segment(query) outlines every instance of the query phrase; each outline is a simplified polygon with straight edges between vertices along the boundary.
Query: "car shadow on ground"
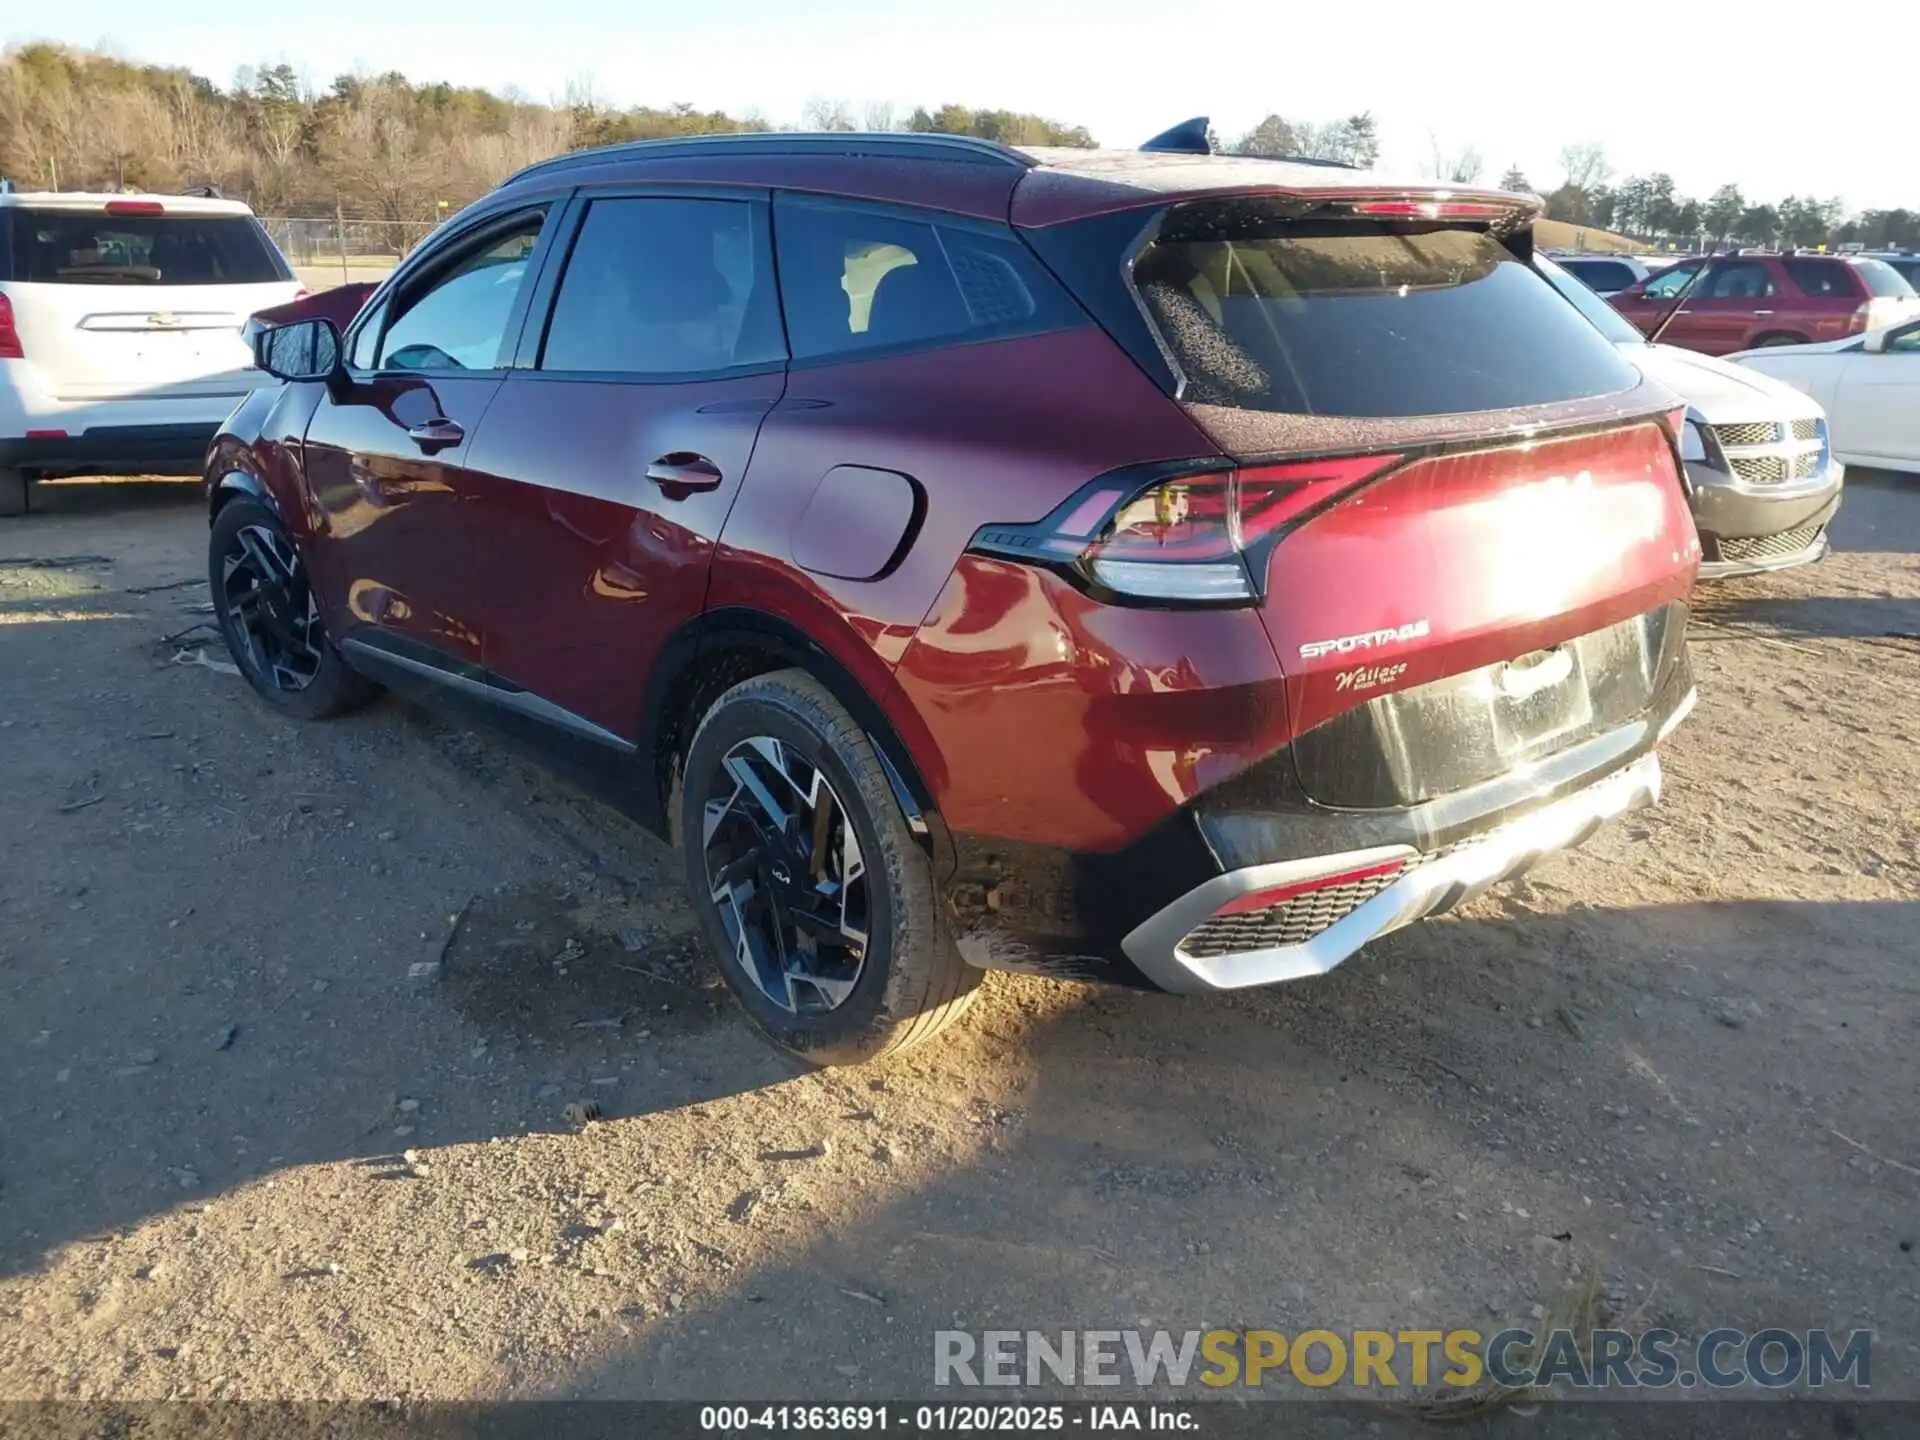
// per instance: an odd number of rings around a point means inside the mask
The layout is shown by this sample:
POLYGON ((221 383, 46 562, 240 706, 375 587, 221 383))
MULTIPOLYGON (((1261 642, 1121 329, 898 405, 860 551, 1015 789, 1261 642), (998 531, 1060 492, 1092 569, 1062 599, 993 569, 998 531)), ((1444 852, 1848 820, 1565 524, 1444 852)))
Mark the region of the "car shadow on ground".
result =
MULTIPOLYGON (((1906 1145, 1905 1103, 1879 1100, 1911 1037, 1907 1003, 1888 1010, 1887 968, 1908 951, 1920 904, 1739 901, 1635 908, 1456 919, 1399 933, 1320 983, 1188 1001, 1099 992, 972 1058, 1018 1079, 947 1173, 907 1193, 888 1193, 846 1139, 847 1198, 840 1214, 765 1218, 794 1241, 690 1314, 664 1317, 565 1385, 568 1395, 698 1398, 756 1390, 741 1358, 777 1348, 784 1373, 816 1376, 815 1400, 931 1391, 934 1330, 1259 1327, 1500 1328, 1597 1275, 1616 1315, 1697 1335, 1712 1325, 1878 1325, 1886 1335, 1915 1333, 1914 1297, 1895 1298, 1913 1192, 1907 1178, 1866 1153, 1906 1145), (1821 1055, 1817 1085, 1785 1097, 1766 1078, 1766 1055, 1783 1046, 1821 1055), (1795 1275, 1857 1277, 1825 1303, 1795 1275)), ((1903 974, 1893 987, 1909 1002, 1920 984, 1903 974)), ((711 1236, 725 1242, 729 1218, 714 1214, 711 1236)))

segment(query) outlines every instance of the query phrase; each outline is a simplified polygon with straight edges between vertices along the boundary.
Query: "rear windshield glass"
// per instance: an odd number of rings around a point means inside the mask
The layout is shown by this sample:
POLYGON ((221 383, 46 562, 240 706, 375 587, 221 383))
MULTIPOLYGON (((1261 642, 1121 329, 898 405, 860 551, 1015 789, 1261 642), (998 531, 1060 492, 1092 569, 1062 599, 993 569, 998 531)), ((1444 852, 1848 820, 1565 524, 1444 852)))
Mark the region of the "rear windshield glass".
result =
POLYGON ((47 284, 198 285, 272 283, 290 278, 289 270, 256 222, 249 216, 114 215, 101 212, 16 209, 11 212, 10 278, 19 282, 47 284))
POLYGON ((1890 298, 1911 296, 1916 293, 1907 279, 1891 265, 1877 259, 1867 258, 1853 262, 1854 267, 1864 281, 1872 296, 1890 298))
POLYGON ((1149 315, 1186 379, 1186 401, 1254 410, 1353 417, 1436 415, 1538 405, 1626 391, 1639 377, 1588 321, 1493 236, 1467 229, 1364 223, 1274 223, 1248 207, 1210 206, 1175 212, 1134 263, 1133 280, 1149 315))
POLYGON ((1644 336, 1617 311, 1580 279, 1544 256, 1535 256, 1535 265, 1561 295, 1607 339, 1614 344, 1635 346, 1646 344, 1644 336))

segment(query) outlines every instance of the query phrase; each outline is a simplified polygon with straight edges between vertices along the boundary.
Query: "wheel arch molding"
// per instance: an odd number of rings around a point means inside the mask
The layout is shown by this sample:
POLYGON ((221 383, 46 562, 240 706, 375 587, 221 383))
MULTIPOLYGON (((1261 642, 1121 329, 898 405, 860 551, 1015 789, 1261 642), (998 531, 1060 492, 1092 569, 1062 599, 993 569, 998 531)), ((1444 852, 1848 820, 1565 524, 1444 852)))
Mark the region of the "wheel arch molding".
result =
POLYGON ((248 457, 239 442, 217 442, 216 449, 209 457, 207 489, 209 523, 216 519, 222 508, 231 501, 242 496, 257 500, 271 510, 284 522, 286 518, 272 488, 247 465, 248 457))
POLYGON ((935 797, 919 762, 886 708, 840 657, 790 621, 749 607, 724 607, 692 617, 666 643, 649 676, 637 740, 646 793, 642 798, 643 820, 661 836, 667 833, 666 799, 673 781, 672 767, 689 742, 700 717, 719 694, 753 675, 791 666, 813 675, 849 712, 873 742, 908 822, 918 835, 928 836, 938 824, 935 797))

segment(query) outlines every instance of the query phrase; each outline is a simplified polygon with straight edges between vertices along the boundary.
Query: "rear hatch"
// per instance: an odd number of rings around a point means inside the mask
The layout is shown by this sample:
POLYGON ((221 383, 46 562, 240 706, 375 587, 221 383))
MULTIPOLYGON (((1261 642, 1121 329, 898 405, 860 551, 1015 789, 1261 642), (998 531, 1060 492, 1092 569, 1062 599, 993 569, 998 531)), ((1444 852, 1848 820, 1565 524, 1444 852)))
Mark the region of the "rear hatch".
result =
MULTIPOLYGON (((1508 243, 1496 202, 1442 206, 1433 198, 1322 203, 1240 196, 1164 209, 1132 250, 1131 289, 1183 408, 1226 456, 1220 468, 1174 478, 1118 511, 1092 563, 1123 589, 1138 583, 1139 566, 1174 558, 1200 521, 1224 513, 1247 570, 1245 603, 1257 604, 1286 680, 1302 788, 1323 803, 1352 806, 1406 805, 1501 775, 1645 716, 1677 660, 1683 609, 1700 554, 1672 443, 1676 397, 1648 382, 1523 260, 1524 237, 1508 243)), ((1039 247, 1071 265, 1071 248, 1042 240, 1039 247)))
POLYGON ((299 285, 257 220, 238 206, 188 200, 49 201, 0 210, 0 275, 14 315, 22 353, 57 399, 67 402, 225 394, 248 388, 251 357, 241 335, 248 317, 258 309, 292 300, 299 285))

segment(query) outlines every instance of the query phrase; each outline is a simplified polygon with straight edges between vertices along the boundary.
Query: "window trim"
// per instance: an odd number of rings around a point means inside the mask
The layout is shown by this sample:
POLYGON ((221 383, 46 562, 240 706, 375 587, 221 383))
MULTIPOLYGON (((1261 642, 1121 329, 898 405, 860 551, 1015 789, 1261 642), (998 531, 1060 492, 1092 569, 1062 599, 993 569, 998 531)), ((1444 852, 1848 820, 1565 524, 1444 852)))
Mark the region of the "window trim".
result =
POLYGON ((358 381, 380 376, 408 376, 432 379, 499 376, 507 372, 519 344, 530 302, 549 263, 556 219, 566 207, 568 197, 551 195, 494 208, 416 250, 364 303, 342 340, 342 356, 349 375, 358 381), (524 282, 510 310, 494 365, 485 369, 382 369, 376 363, 393 311, 393 301, 422 285, 429 286, 450 268, 469 256, 477 245, 517 227, 530 213, 543 212, 543 220, 528 261, 532 282, 524 282), (350 360, 369 322, 377 322, 381 328, 375 347, 376 368, 359 369, 350 360))
POLYGON ((552 382, 611 383, 642 385, 679 384, 780 373, 788 368, 791 350, 778 283, 778 265, 771 214, 770 192, 766 187, 661 183, 651 184, 618 183, 577 188, 559 211, 548 258, 530 290, 524 322, 506 367, 519 379, 552 382), (554 316, 560 288, 592 204, 606 200, 703 200, 742 204, 749 208, 770 261, 769 278, 773 284, 783 355, 774 359, 701 371, 652 372, 541 369, 539 362, 554 316))
MULTIPOLYGON (((1055 289, 1078 318, 1060 323, 1035 323, 917 339, 889 345, 865 346, 823 355, 801 357, 795 354, 791 332, 787 330, 789 370, 793 372, 1072 331, 1095 323, 1078 300, 1011 224, 934 208, 865 199, 798 188, 774 188, 770 207, 776 274, 779 268, 780 211, 787 208, 866 215, 931 228, 944 256, 945 244, 938 233, 942 228, 969 232, 1022 247, 1034 267, 1055 289)), ((784 277, 780 289, 782 324, 786 330, 786 295, 784 277)))

